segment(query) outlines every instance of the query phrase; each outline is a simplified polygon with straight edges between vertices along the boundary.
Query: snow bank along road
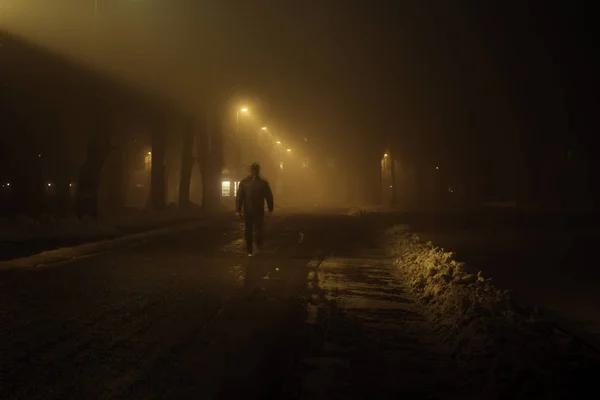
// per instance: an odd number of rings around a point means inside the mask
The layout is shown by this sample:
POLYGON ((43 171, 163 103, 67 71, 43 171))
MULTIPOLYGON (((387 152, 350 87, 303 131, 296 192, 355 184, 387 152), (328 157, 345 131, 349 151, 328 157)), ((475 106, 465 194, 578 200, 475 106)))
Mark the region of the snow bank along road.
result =
POLYGON ((504 391, 515 399, 549 387, 539 373, 574 390, 583 386, 595 360, 584 346, 563 334, 559 347, 554 346, 555 333, 541 322, 531 325, 540 329, 523 332, 521 318, 505 319, 505 308, 498 306, 498 325, 509 342, 528 346, 534 338, 549 337, 543 355, 552 348, 554 358, 577 370, 555 368, 537 369, 540 353, 528 352, 526 362, 519 358, 519 347, 506 347, 515 358, 499 359, 494 349, 504 343, 500 335, 491 335, 490 314, 473 326, 485 307, 476 303, 471 291, 485 284, 463 275, 447 256, 435 266, 437 273, 418 279, 432 252, 410 239, 400 227, 383 234, 389 220, 385 214, 291 215, 275 216, 267 222, 268 241, 257 257, 244 258, 241 225, 235 219, 155 237, 148 241, 56 265, 24 263, 0 270, 0 399, 36 399, 257 398, 397 398, 401 395, 429 398, 491 398, 504 391), (452 308, 453 291, 440 280, 461 289, 456 301, 472 300, 464 309, 452 308), (453 265, 452 280, 464 282, 451 284, 445 264, 453 265), (459 316, 446 319, 448 310, 459 316))
POLYGON ((415 223, 415 229, 423 241, 430 241, 443 248, 455 252, 460 261, 466 261, 468 270, 476 273, 480 270, 502 288, 514 290, 514 294, 523 302, 533 307, 591 343, 600 349, 600 291, 597 286, 600 281, 600 270, 597 266, 597 245, 600 239, 597 216, 591 215, 525 215, 520 217, 499 215, 476 216, 467 227, 456 222, 438 221, 437 226, 415 223))

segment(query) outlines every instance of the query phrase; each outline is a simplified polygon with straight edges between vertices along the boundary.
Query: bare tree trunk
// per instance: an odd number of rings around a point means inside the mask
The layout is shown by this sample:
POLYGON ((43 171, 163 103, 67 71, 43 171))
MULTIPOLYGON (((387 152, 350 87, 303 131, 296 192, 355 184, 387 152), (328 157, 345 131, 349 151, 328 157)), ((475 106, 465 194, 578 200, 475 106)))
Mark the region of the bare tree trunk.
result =
POLYGON ((159 210, 166 208, 166 168, 165 164, 166 154, 166 136, 165 127, 163 123, 155 125, 152 132, 152 147, 151 158, 152 156, 151 171, 150 202, 150 209, 159 210))
MULTIPOLYGON (((211 115, 210 122, 210 132, 211 166, 212 164, 211 175, 212 189, 210 193, 213 197, 213 209, 218 210, 221 203, 221 186, 223 163, 223 146, 222 127, 220 123, 219 114, 216 112, 211 115)), ((231 181, 231 193, 233 193, 235 183, 231 181)))
POLYGON ((219 122, 218 115, 213 109, 210 109, 198 133, 198 144, 199 164, 202 174, 203 196, 203 208, 208 211, 214 211, 219 208, 221 195, 220 187, 221 183, 221 174, 223 159, 221 130, 217 123, 219 122))
POLYGON ((211 170, 211 163, 209 160, 210 155, 204 155, 202 160, 200 163, 200 167, 202 175, 202 185, 203 189, 202 196, 202 207, 207 211, 212 211, 214 208, 214 197, 212 193, 214 190, 214 186, 211 178, 213 174, 211 170))
POLYGON ((199 160, 198 158, 202 179, 202 206, 205 210, 209 211, 214 209, 214 197, 212 193, 214 190, 211 178, 213 176, 211 154, 208 141, 208 134, 206 126, 203 126, 201 130, 198 133, 198 152, 199 160))
POLYGON ((394 143, 390 141, 389 148, 389 153, 390 151, 389 158, 390 163, 391 181, 392 190, 391 193, 391 206, 396 206, 398 202, 397 193, 397 183, 396 179, 395 160, 396 155, 394 143))
POLYGON ((100 173, 112 149, 110 141, 109 135, 104 132, 99 132, 91 135, 87 148, 87 155, 81 170, 77 189, 76 213, 79 218, 86 216, 94 218, 98 218, 98 190, 100 179, 100 173))
POLYGON ((108 206, 111 211, 121 211, 125 205, 125 170, 124 159, 125 153, 123 148, 121 146, 114 148, 112 156, 113 159, 109 160, 109 165, 106 166, 111 168, 108 172, 110 183, 108 188, 109 192, 109 197, 108 206))
POLYGON ((61 215, 68 215, 71 210, 72 205, 71 200, 70 191, 71 187, 69 186, 71 182, 69 178, 64 176, 64 174, 60 174, 60 178, 57 183, 58 189, 57 187, 58 207, 57 212, 61 215))
POLYGON ((183 142, 181 167, 180 174, 179 197, 179 208, 187 208, 190 204, 190 187, 193 164, 193 151, 192 147, 194 143, 194 125, 191 119, 189 123, 185 128, 183 134, 184 135, 183 142))

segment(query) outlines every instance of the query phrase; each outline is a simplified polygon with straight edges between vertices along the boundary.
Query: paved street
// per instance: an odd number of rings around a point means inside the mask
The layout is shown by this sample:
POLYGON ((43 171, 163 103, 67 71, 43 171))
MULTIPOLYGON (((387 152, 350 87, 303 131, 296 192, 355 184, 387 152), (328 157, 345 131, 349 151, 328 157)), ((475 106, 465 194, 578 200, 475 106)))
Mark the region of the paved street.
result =
POLYGON ((367 394, 387 399, 401 394, 432 395, 441 391, 449 398, 461 372, 443 356, 417 305, 411 301, 379 244, 378 230, 385 224, 382 218, 369 219, 339 214, 294 214, 271 217, 267 223, 267 244, 253 259, 244 256, 241 221, 233 219, 63 264, 32 269, 19 268, 0 271, 0 305, 2 324, 0 344, 0 398, 7 399, 295 398, 360 398, 367 394))

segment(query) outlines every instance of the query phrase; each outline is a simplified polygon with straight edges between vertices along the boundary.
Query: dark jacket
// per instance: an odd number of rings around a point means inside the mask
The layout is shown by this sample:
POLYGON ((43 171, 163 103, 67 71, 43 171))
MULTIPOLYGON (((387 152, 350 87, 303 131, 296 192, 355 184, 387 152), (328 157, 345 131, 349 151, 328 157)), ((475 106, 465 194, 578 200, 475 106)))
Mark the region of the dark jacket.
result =
POLYGON ((236 208, 237 212, 241 212, 242 208, 246 214, 251 213, 264 213, 264 201, 266 200, 268 209, 271 213, 273 210, 273 195, 269 183, 261 178, 250 176, 240 182, 236 200, 236 208))

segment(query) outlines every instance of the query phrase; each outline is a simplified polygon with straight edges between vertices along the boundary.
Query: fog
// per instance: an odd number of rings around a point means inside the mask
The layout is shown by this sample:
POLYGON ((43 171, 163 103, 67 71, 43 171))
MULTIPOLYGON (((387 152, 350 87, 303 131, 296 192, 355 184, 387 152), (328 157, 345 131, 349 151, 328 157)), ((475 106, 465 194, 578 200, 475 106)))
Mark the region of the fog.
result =
MULTIPOLYGON (((76 80, 62 66, 53 74, 40 65, 25 65, 25 58, 9 57, 9 46, 2 46, 4 79, 22 91, 15 77, 25 69, 38 78, 22 96, 35 97, 42 86, 59 97, 65 82, 86 81, 85 75, 110 79, 99 86, 126 88, 142 95, 127 101, 131 108, 147 101, 153 104, 129 119, 131 113, 110 99, 123 99, 122 94, 101 95, 107 104, 121 111, 118 137, 135 139, 137 155, 155 151, 151 139, 158 108, 165 111, 168 143, 183 143, 182 133, 190 118, 203 129, 222 134, 222 140, 206 139, 220 148, 224 174, 235 172, 232 182, 242 176, 251 162, 262 163, 266 177, 278 185, 281 203, 323 204, 392 203, 408 206, 507 201, 534 202, 565 190, 586 194, 584 172, 577 172, 576 189, 542 182, 556 182, 555 155, 582 154, 576 158, 583 169, 586 165, 585 142, 569 124, 574 93, 560 76, 569 68, 559 62, 564 55, 548 29, 549 21, 533 22, 527 9, 515 11, 507 7, 470 7, 464 2, 436 7, 410 2, 368 4, 359 1, 294 3, 278 1, 116 0, 0 0, 0 35, 34 51, 62 58, 74 69, 85 72, 76 80), (269 136, 264 142, 247 142, 249 136, 269 136), (388 172, 382 170, 384 153, 390 153, 388 172), (239 111, 243 106, 250 110, 239 125, 239 111), (546 146, 543 151, 537 145, 542 137, 546 146)), ((176 163, 170 162, 166 173, 172 175, 167 188, 167 202, 177 202, 176 163)), ((70 95, 83 98, 98 96, 98 90, 79 85, 70 95)), ((82 150, 69 153, 84 159, 85 140, 81 139, 82 150)), ((200 186, 198 172, 191 181, 200 186)), ((57 106, 59 113, 74 113, 57 106)), ((574 180, 561 175, 561 182, 574 180)), ((99 116, 93 121, 111 119, 99 116)), ((199 199, 202 191, 193 191, 199 199)))

